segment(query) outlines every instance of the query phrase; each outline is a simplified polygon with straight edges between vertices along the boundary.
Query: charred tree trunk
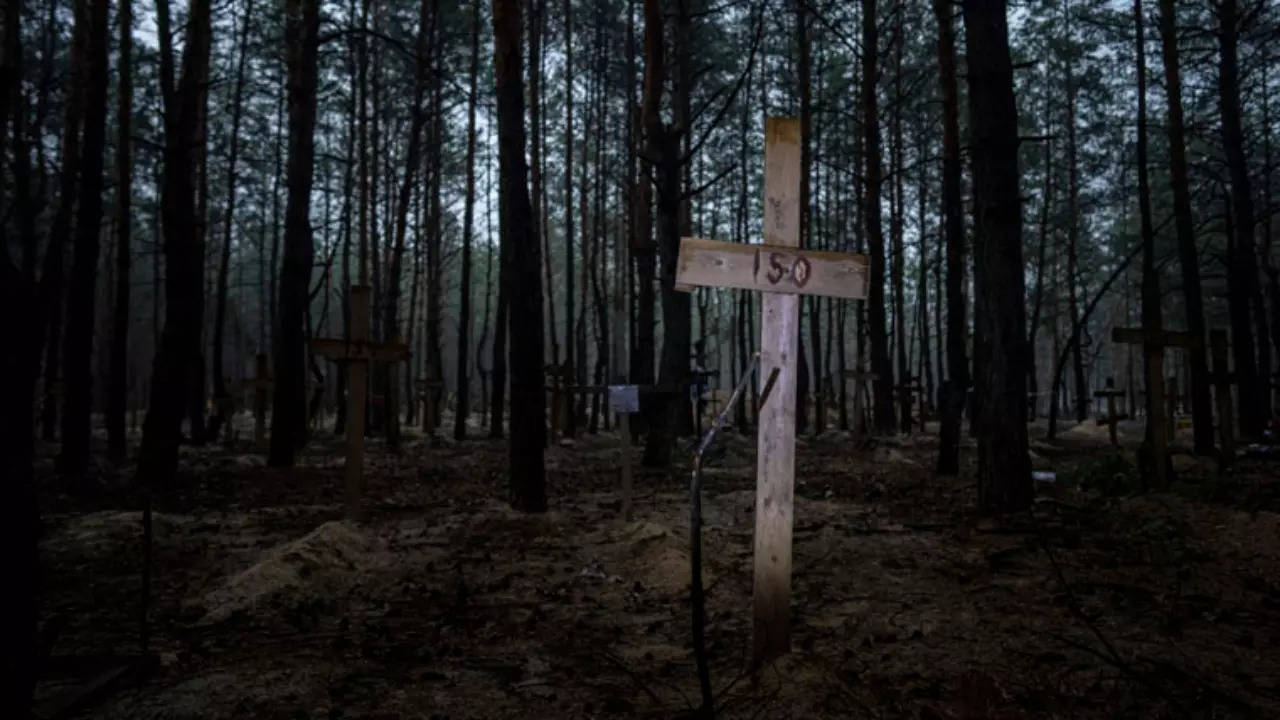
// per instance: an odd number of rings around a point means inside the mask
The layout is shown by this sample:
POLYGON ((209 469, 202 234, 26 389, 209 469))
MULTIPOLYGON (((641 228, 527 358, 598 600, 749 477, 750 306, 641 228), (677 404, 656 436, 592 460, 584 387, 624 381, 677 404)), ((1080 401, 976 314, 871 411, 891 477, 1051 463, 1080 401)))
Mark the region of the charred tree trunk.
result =
POLYGON ((1182 99, 1182 86, 1177 36, 1175 0, 1160 0, 1160 25, 1167 105, 1171 187, 1173 196, 1175 225, 1182 276, 1182 285, 1188 330, 1196 340, 1189 349, 1194 442, 1195 453, 1202 455, 1211 454, 1214 449, 1212 411, 1209 380, 1205 349, 1205 325, 1199 267, 1189 187, 1182 99))
POLYGON ((284 260, 280 275, 280 311, 274 348, 274 385, 269 463, 274 466, 293 466, 296 452, 306 440, 305 355, 304 317, 306 313, 314 251, 309 222, 309 207, 314 165, 314 133, 316 107, 319 0, 285 0, 285 41, 289 124, 288 195, 286 209, 284 260))
POLYGON ((961 192, 961 165, 958 120, 958 98, 955 59, 955 36, 951 3, 946 0, 934 0, 933 6, 939 27, 938 56, 942 103, 943 150, 942 195, 943 231, 947 266, 946 289, 947 315, 946 338, 947 374, 945 400, 943 404, 937 472, 945 476, 959 473, 959 443, 961 423, 969 382, 969 369, 967 355, 967 325, 965 287, 965 261, 966 257, 961 192))
POLYGON ((541 269, 540 246, 536 227, 533 223, 526 173, 521 41, 521 14, 519 0, 493 0, 496 93, 498 106, 500 170, 501 243, 511 248, 511 295, 520 300, 511 304, 509 322, 511 339, 510 358, 513 371, 510 455, 510 498, 513 508, 527 512, 542 512, 546 510, 544 463, 545 419, 541 269))
POLYGON ((976 378, 976 391, 982 398, 982 412, 978 415, 978 474, 979 508, 985 512, 1008 512, 1029 508, 1033 493, 1026 424, 1026 338, 1018 162, 1018 129, 1004 0, 964 0, 963 9, 967 46, 974 208, 975 261, 975 315, 984 344, 976 349, 982 371, 976 378))

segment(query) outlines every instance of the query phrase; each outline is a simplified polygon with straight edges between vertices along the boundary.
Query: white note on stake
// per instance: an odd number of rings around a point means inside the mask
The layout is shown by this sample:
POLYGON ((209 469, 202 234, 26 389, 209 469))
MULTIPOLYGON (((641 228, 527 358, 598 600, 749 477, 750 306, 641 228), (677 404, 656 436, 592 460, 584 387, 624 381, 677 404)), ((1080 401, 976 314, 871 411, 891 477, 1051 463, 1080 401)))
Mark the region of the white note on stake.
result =
POLYGON ((617 385, 608 387, 609 409, 614 413, 633 413, 639 411, 639 396, 638 385, 617 385))

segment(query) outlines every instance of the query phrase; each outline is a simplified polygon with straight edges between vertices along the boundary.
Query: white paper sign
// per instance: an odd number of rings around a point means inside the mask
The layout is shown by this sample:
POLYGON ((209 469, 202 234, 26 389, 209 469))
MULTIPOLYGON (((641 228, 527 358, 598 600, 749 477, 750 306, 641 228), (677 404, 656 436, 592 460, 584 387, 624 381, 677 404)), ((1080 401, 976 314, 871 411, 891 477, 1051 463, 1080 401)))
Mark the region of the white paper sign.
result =
POLYGON ((612 412, 619 413, 633 413, 639 411, 639 396, 638 385, 618 385, 616 386, 609 386, 608 391, 609 407, 612 412))

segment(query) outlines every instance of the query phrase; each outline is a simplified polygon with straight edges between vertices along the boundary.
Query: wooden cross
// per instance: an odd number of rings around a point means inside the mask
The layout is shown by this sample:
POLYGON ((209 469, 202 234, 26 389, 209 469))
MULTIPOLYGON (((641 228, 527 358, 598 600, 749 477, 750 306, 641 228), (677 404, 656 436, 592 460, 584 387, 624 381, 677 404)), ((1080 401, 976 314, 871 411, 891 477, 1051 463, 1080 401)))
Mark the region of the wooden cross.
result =
POLYGON ((350 286, 348 295, 350 306, 350 340, 336 339, 313 339, 310 344, 312 352, 347 364, 348 378, 345 481, 347 512, 350 517, 358 519, 362 516, 361 504, 364 488, 362 468, 365 430, 365 412, 368 370, 368 363, 373 361, 394 362, 407 360, 410 356, 408 347, 401 342, 375 343, 369 341, 369 288, 365 286, 350 286))
POLYGON ((854 436, 855 442, 860 441, 866 427, 865 406, 863 402, 864 397, 869 400, 870 398, 869 382, 873 382, 879 377, 876 373, 858 369, 845 369, 844 378, 852 379, 855 383, 853 404, 854 422, 854 436))
POLYGON ((261 445, 266 441, 265 418, 268 399, 267 394, 275 385, 270 375, 268 357, 265 353, 258 353, 255 358, 255 376, 251 378, 246 378, 236 383, 235 387, 239 390, 254 389, 254 441, 256 445, 261 445))
POLYGON ((1125 395, 1125 391, 1114 388, 1114 378, 1108 377, 1105 382, 1105 389, 1094 392, 1094 398, 1106 398, 1107 402, 1107 421, 1109 428, 1109 438, 1112 445, 1117 447, 1119 446, 1116 426, 1117 416, 1115 404, 1116 398, 1125 395))
POLYGON ((432 376, 431 368, 427 368, 427 376, 415 381, 416 389, 422 404, 422 414, 421 426, 424 434, 431 435, 436 431, 435 418, 435 392, 444 387, 444 381, 432 376))
MULTIPOLYGON (((1148 392, 1152 395, 1151 406, 1157 409, 1164 403, 1167 409, 1166 417, 1160 417, 1158 411, 1146 419, 1151 428, 1151 456, 1153 473, 1157 487, 1167 486, 1166 471, 1168 464, 1168 445, 1176 436, 1175 414, 1177 401, 1177 390, 1176 377, 1169 377, 1162 387, 1156 384, 1157 378, 1147 380, 1148 392)), ((1142 328, 1112 328, 1112 341, 1116 343, 1143 345, 1152 361, 1157 361, 1163 366, 1164 349, 1171 347, 1189 348, 1202 341, 1190 332, 1162 330, 1158 333, 1142 328)))
MULTIPOLYGON (((917 378, 908 378, 906 383, 893 387, 894 391, 898 393, 900 397, 905 395, 906 404, 904 408, 909 419, 916 407, 920 408, 920 430, 924 432, 925 426, 924 406, 923 399, 924 389, 919 383, 917 378)), ((909 420, 907 424, 908 428, 913 423, 909 420)))
POLYGON ((1228 371, 1228 344, 1227 335, 1224 330, 1210 330, 1210 342, 1213 367, 1213 381, 1219 418, 1218 423, 1220 443, 1220 460, 1222 467, 1229 467, 1235 455, 1234 436, 1234 415, 1231 385, 1235 381, 1234 376, 1228 371))
POLYGON ((789 652, 797 362, 801 295, 821 295, 855 299, 865 298, 868 290, 868 261, 863 255, 800 249, 801 221, 800 188, 801 170, 801 127, 797 118, 769 117, 765 121, 764 245, 737 244, 682 237, 676 271, 675 288, 685 290, 699 285, 762 291, 760 379, 776 376, 776 392, 769 393, 759 410, 756 513, 755 518, 753 587, 753 659, 758 663, 789 652))

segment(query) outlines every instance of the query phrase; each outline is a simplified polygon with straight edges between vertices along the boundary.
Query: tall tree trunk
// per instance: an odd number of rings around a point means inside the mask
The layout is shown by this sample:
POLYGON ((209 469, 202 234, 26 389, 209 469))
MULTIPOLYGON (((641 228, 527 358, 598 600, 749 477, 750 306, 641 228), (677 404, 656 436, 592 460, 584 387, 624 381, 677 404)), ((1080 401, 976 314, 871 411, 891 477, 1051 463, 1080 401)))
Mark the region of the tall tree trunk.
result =
POLYGON ((1241 434, 1246 437, 1259 437, 1271 413, 1269 392, 1259 378, 1254 334, 1255 328, 1265 347, 1267 333, 1265 312, 1251 313, 1253 304, 1262 310, 1254 236, 1255 226, 1253 198, 1242 128, 1237 53, 1241 19, 1237 0, 1221 0, 1216 6, 1219 22, 1219 104, 1222 122, 1222 137, 1231 183, 1231 204, 1235 234, 1228 265, 1228 300, 1232 333, 1232 348, 1239 403, 1238 410, 1241 434))
POLYGON ((1137 137, 1136 154, 1140 219, 1143 248, 1142 259, 1141 312, 1142 326, 1148 340, 1144 348, 1144 358, 1146 390, 1146 427, 1144 444, 1151 449, 1152 456, 1156 461, 1145 466, 1146 482, 1157 489, 1165 489, 1169 484, 1168 468, 1165 462, 1167 438, 1165 424, 1165 409, 1161 406, 1164 395, 1164 348, 1154 340, 1158 339, 1163 329, 1159 276, 1155 258, 1155 233, 1153 228, 1148 171, 1148 137, 1146 95, 1147 74, 1142 0, 1134 0, 1137 74, 1137 137))
POLYGON ((472 249, 473 220, 475 201, 476 109, 479 60, 479 27, 480 21, 479 0, 472 0, 471 62, 469 71, 468 126, 466 161, 467 176, 463 222, 462 253, 460 275, 457 365, 457 404, 455 414, 454 438, 462 441, 466 436, 466 423, 470 413, 468 351, 471 316, 471 286, 470 277, 472 249))
POLYGON ((292 466, 298 449, 306 442, 306 422, 304 380, 306 348, 303 323, 306 312, 314 251, 309 222, 309 207, 314 165, 314 129, 316 116, 317 62, 319 18, 319 0, 286 0, 285 48, 288 71, 289 149, 284 261, 280 276, 280 312, 274 349, 274 390, 269 463, 274 466, 292 466))
MULTIPOLYGON (((0 543, 6 549, 8 582, 14 583, 7 609, 0 620, 0 635, 6 639, 0 646, 0 707, 10 708, 16 716, 24 716, 30 707, 38 670, 39 566, 38 544, 41 524, 33 470, 34 450, 33 402, 40 355, 40 313, 0 311, 0 334, 17 342, 19 349, 0 353, 0 475, 5 478, 6 498, 0 511, 0 543)), ((0 302, 6 308, 36 308, 40 297, 34 278, 36 234, 29 176, 29 150, 25 132, 27 105, 22 86, 21 0, 6 0, 0 8, 0 138, 11 121, 13 208, 18 232, 17 245, 23 250, 20 265, 11 258, 8 232, 0 231, 0 302)))
MULTIPOLYGON (((869 295, 867 305, 870 329, 871 370, 875 373, 873 414, 875 431, 882 434, 893 434, 897 430, 892 395, 893 371, 889 356, 887 322, 885 312, 885 252, 881 221, 881 193, 882 179, 879 122, 877 105, 878 51, 862 52, 862 109, 866 165, 863 210, 871 266, 869 295)), ((877 26, 877 0, 862 0, 862 47, 878 49, 877 26)))
MULTIPOLYGON (((1033 421, 1038 414, 1039 386, 1036 359, 1036 340, 1041 321, 1044 302, 1044 283, 1048 244, 1050 207, 1053 201, 1053 165, 1052 140, 1046 140, 1044 146, 1044 182, 1040 205, 1039 230, 1036 271, 1028 338, 1029 355, 1028 353, 1029 407, 1030 417, 1033 421)), ((1051 125, 1045 135, 1052 136, 1051 125)))
MULTIPOLYGON (((421 151, 423 131, 428 117, 423 105, 429 81, 432 53, 439 50, 431 46, 438 17, 430 2, 420 2, 419 25, 416 46, 416 59, 411 124, 405 158, 405 169, 396 201, 394 234, 387 272, 383 311, 383 329, 386 340, 404 339, 398 320, 401 291, 401 277, 409 214, 421 151)), ((381 384, 384 401, 384 421, 388 446, 393 449, 399 448, 399 393, 396 380, 401 368, 397 365, 383 365, 377 376, 381 384)), ((413 387, 412 377, 406 379, 406 386, 413 387)))
MULTIPOLYGON (((890 231, 892 263, 891 272, 892 306, 894 333, 894 345, 896 349, 896 384, 904 386, 911 383, 904 287, 905 273, 904 225, 905 217, 903 182, 904 174, 904 154, 902 126, 903 99, 902 86, 902 9, 900 5, 894 11, 894 26, 891 44, 894 48, 894 90, 892 112, 891 164, 893 183, 890 189, 891 223, 890 231)), ((910 433, 912 426, 912 394, 904 389, 899 392, 899 429, 904 433, 910 433)))
POLYGON ((946 289, 947 314, 946 335, 947 376, 945 400, 943 404, 937 472, 944 475, 954 475, 959 473, 959 443, 961 423, 969 382, 969 369, 967 355, 967 323, 965 285, 965 261, 966 257, 961 192, 961 164, 958 119, 958 100, 954 27, 951 3, 946 0, 933 0, 933 7, 939 28, 938 46, 939 79, 941 88, 943 141, 942 196, 943 231, 947 266, 946 289))
POLYGON ((74 253, 68 290, 67 349, 63 374, 66 381, 66 401, 62 418, 62 451, 59 459, 63 472, 75 475, 83 474, 89 465, 91 448, 92 368, 97 268, 100 249, 103 177, 107 107, 108 36, 109 32, 107 0, 80 0, 82 19, 87 23, 82 154, 74 253))
POLYGON ((1182 286, 1187 327, 1195 341, 1189 349, 1194 442, 1195 453, 1202 455, 1212 454, 1214 447, 1210 386, 1205 350, 1205 325, 1199 267, 1200 263, 1196 243, 1189 187, 1182 101, 1182 87, 1177 36, 1176 0, 1159 0, 1160 12, 1159 26, 1161 35, 1167 105, 1171 187, 1173 196, 1175 225, 1182 276, 1182 286))
POLYGON ((111 336, 106 423, 108 438, 108 456, 114 460, 122 460, 127 456, 126 415, 128 384, 128 335, 130 312, 132 165, 132 93, 133 87, 132 64, 132 0, 121 0, 118 11, 119 39, 117 134, 115 161, 117 177, 116 201, 116 270, 114 294, 113 327, 111 336))
MULTIPOLYGON (((574 208, 573 203, 573 141, 574 135, 573 104, 573 10, 571 0, 563 0, 565 61, 565 91, 564 170, 563 185, 564 209, 565 309, 563 342, 565 354, 564 378, 576 378, 576 363, 582 359, 575 357, 576 344, 574 334, 575 322, 574 208)), ((575 405, 571 400, 563 403, 566 412, 564 432, 571 437, 576 433, 575 405)), ((559 412, 561 408, 553 408, 552 412, 559 412)))
POLYGON ((919 239, 917 303, 919 315, 920 331, 920 365, 923 369, 924 409, 932 409, 934 393, 934 377, 932 367, 928 302, 928 254, 926 224, 926 216, 928 181, 927 164, 923 162, 925 153, 925 143, 919 142, 920 175, 917 190, 918 211, 917 216, 917 227, 919 239))
POLYGON ((678 78, 673 96, 673 122, 668 125, 661 121, 660 107, 665 71, 663 16, 656 0, 645 0, 645 90, 644 115, 646 128, 647 154, 653 162, 658 208, 658 250, 661 262, 660 284, 664 335, 658 381, 663 390, 647 440, 643 462, 648 467, 665 467, 669 465, 684 404, 681 400, 687 384, 691 350, 691 294, 676 291, 674 285, 676 260, 683 216, 681 209, 681 142, 686 117, 684 111, 688 72, 682 41, 687 39, 688 11, 683 1, 679 3, 674 43, 677 58, 674 75, 678 78))
MULTIPOLYGON (((1074 377, 1075 398, 1073 403, 1077 422, 1083 422, 1087 419, 1090 393, 1085 377, 1082 344, 1080 334, 1083 330, 1080 320, 1078 293, 1078 243, 1080 218, 1078 166, 1078 152, 1076 138, 1076 87, 1072 68, 1069 62, 1066 69, 1066 130, 1068 177, 1067 267, 1066 274, 1069 316, 1074 332, 1071 341, 1073 345, 1072 362, 1074 377)), ((1064 2, 1064 13, 1070 11, 1064 2)))
POLYGON ((169 45, 168 0, 157 2, 158 34, 161 39, 161 73, 162 95, 165 99, 165 146, 162 187, 162 220, 165 262, 165 313, 164 326, 154 364, 136 478, 145 493, 159 486, 172 484, 177 464, 181 421, 187 409, 191 379, 189 368, 200 353, 200 333, 203 305, 202 268, 204 253, 197 231, 195 157, 200 138, 201 100, 207 80, 210 48, 210 1, 194 0, 189 8, 181 77, 176 88, 171 84, 173 75, 172 49, 169 45))
POLYGON ((81 162, 81 129, 85 104, 84 75, 88 70, 85 58, 88 52, 88 19, 83 16, 88 7, 78 2, 75 6, 76 20, 72 32, 66 99, 64 105, 61 167, 59 173, 59 200, 52 223, 41 275, 39 291, 39 307, 42 314, 41 329, 44 340, 44 396, 41 414, 41 438, 48 443, 55 439, 61 391, 60 375, 64 290, 64 270, 66 249, 71 240, 72 226, 81 162))
POLYGON ((249 52, 248 39, 253 16, 253 0, 246 0, 239 39, 239 56, 231 106, 231 127, 228 142, 228 160, 226 182, 227 193, 223 221, 223 238, 218 268, 212 348, 212 374, 214 394, 217 404, 217 414, 211 423, 210 438, 215 440, 231 409, 224 374, 224 335, 228 289, 228 280, 237 194, 237 180, 236 173, 239 150, 239 134, 242 117, 242 101, 246 78, 246 65, 249 52))
MULTIPOLYGON (((796 4, 796 15, 798 46, 798 76, 800 100, 801 143, 800 212, 801 247, 816 248, 816 243, 811 231, 811 186, 812 150, 810 141, 812 105, 811 92, 811 54, 808 17, 806 11, 807 3, 799 0, 796 4)), ((820 297, 812 296, 808 299, 809 311, 809 328, 813 370, 813 386, 816 390, 814 433, 821 433, 825 428, 825 402, 822 390, 823 367, 820 325, 820 297)), ((805 415, 797 407, 798 414, 805 415)))
POLYGON ((1022 264, 1021 203, 1018 184, 1018 129, 1004 0, 964 0, 963 9, 967 46, 974 209, 975 265, 975 317, 984 343, 975 349, 981 357, 975 390, 983 399, 978 421, 978 474, 979 508, 985 512, 1007 512, 1029 508, 1033 495, 1026 423, 1026 352, 1024 269, 1022 264))
POLYGON ((513 508, 527 512, 542 512, 546 510, 544 462, 545 428, 542 304, 540 245, 533 221, 526 174, 521 41, 521 16, 519 0, 493 0, 496 93, 498 109, 500 166, 501 243, 511 248, 511 295, 521 301, 511 303, 509 324, 511 338, 512 398, 510 455, 510 498, 513 508))

